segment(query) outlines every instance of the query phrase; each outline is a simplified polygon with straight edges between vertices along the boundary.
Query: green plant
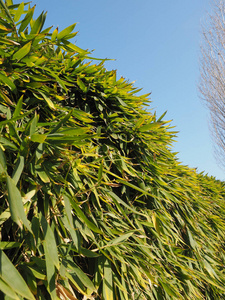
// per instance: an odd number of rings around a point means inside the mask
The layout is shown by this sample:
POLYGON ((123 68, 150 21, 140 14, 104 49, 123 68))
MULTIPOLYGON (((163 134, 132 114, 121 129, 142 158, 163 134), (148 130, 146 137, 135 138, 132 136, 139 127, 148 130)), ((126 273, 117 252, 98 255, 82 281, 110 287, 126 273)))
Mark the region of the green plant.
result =
POLYGON ((13 4, 12 0, 0 1, 0 177, 1 181, 0 216, 0 297, 7 299, 164 299, 224 299, 224 210, 224 184, 180 164, 170 148, 175 134, 166 121, 145 110, 148 101, 148 95, 139 96, 135 87, 123 78, 117 79, 115 71, 107 71, 104 67, 104 59, 95 64, 89 53, 68 41, 76 35, 73 24, 59 33, 57 28, 50 34, 51 28, 43 29, 46 14, 42 13, 37 19, 33 19, 34 7, 24 3, 13 4))

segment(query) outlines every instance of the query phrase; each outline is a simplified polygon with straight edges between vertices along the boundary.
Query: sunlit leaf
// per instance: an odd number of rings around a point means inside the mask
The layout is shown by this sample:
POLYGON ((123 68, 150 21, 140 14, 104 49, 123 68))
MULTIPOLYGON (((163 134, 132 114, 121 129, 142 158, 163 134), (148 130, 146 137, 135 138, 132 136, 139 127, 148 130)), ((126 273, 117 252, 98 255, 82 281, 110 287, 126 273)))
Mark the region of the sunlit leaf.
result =
POLYGON ((31 29, 30 34, 38 34, 41 30, 44 24, 46 17, 46 13, 44 13, 42 12, 40 16, 36 19, 31 29))
POLYGON ((59 40, 60 40, 66 36, 67 35, 71 33, 75 27, 76 26, 76 22, 75 24, 73 24, 69 26, 60 32, 58 33, 57 38, 59 40))
POLYGON ((31 20, 34 12, 35 6, 31 8, 30 8, 27 13, 23 20, 22 21, 18 31, 20 33, 24 31, 24 28, 25 30, 31 20))
POLYGON ((14 18, 15 23, 16 22, 20 20, 21 16, 24 12, 24 2, 20 3, 20 4, 17 10, 16 11, 14 18))
POLYGON ((47 137, 47 135, 42 134, 44 135, 38 134, 32 134, 30 138, 32 140, 30 141, 41 143, 43 143, 47 137))
POLYGON ((24 57, 29 53, 31 48, 32 42, 29 42, 26 44, 16 52, 14 53, 13 58, 13 59, 17 60, 21 60, 24 57))

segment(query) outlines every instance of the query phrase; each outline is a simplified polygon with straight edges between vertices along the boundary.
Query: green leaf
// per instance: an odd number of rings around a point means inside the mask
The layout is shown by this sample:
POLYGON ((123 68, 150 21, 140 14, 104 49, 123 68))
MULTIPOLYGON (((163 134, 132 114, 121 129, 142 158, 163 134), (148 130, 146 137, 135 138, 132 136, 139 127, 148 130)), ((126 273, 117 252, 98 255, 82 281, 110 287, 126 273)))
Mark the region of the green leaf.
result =
MULTIPOLYGON (((11 300, 11 299, 20 300, 20 296, 19 298, 18 296, 13 289, 0 278, 0 291, 4 293, 7 296, 11 298, 9 299, 11 300)), ((6 299, 6 297, 3 298, 6 299)))
POLYGON ((11 89, 13 93, 16 93, 17 89, 15 85, 11 80, 10 78, 5 76, 6 75, 0 74, 0 81, 6 85, 11 89))
POLYGON ((18 60, 20 60, 27 55, 30 51, 32 43, 32 41, 31 41, 26 44, 15 53, 14 52, 13 59, 20 61, 18 60))
POLYGON ((51 297, 52 300, 57 300, 56 287, 55 280, 56 282, 56 276, 55 267, 53 262, 51 258, 51 254, 47 249, 47 243, 45 240, 43 243, 45 255, 45 259, 47 272, 47 276, 48 286, 51 297))
POLYGON ((158 234, 162 233, 161 232, 160 226, 160 222, 158 217, 155 212, 153 212, 152 217, 152 221, 156 231, 157 231, 158 234))
POLYGON ((57 39, 60 40, 64 38, 64 37, 72 32, 76 25, 76 23, 75 23, 71 25, 66 28, 59 33, 58 34, 57 39))
POLYGON ((42 144, 40 143, 44 143, 44 142, 47 137, 47 135, 41 134, 32 134, 30 138, 31 138, 31 141, 36 142, 42 144))
POLYGON ((5 31, 7 33, 11 32, 13 30, 11 28, 7 28, 6 26, 0 24, 0 29, 1 31, 5 31))
POLYGON ((173 288, 167 283, 165 283, 161 281, 161 283, 163 287, 168 295, 174 297, 175 300, 176 298, 179 299, 177 293, 176 293, 174 288, 173 288))
POLYGON ((51 40, 53 43, 56 39, 58 34, 58 26, 53 32, 51 36, 51 40))
POLYGON ((54 126, 54 127, 50 132, 50 134, 52 134, 58 131, 62 126, 64 124, 69 120, 73 112, 73 110, 72 110, 67 114, 57 123, 56 122, 56 126, 54 126))
MULTIPOLYGON (((10 106, 13 106, 14 105, 12 101, 10 99, 5 93, 0 90, 0 99, 4 100, 3 101, 4 104, 4 102, 10 106)), ((1 123, 2 125, 2 122, 1 123)))
MULTIPOLYGON (((5 147, 3 148, 7 148, 17 150, 17 146, 13 143, 9 141, 9 140, 2 137, 0 137, 0 144, 1 144, 5 147)), ((1 126, 2 124, 4 121, 0 123, 1 126)))
POLYGON ((39 144, 37 148, 35 153, 38 160, 41 158, 44 153, 44 148, 45 150, 44 144, 39 144))
POLYGON ((158 122, 160 122, 164 117, 167 113, 167 111, 165 111, 159 118, 157 121, 158 122))
POLYGON ((10 211, 8 207, 2 214, 1 212, 0 219, 0 225, 1 225, 7 220, 11 217, 10 211))
POLYGON ((46 95, 44 95, 46 94, 40 91, 39 92, 42 96, 48 105, 51 109, 55 110, 55 107, 51 99, 46 95))
POLYGON ((40 265, 39 268, 35 268, 34 266, 29 266, 30 271, 31 271, 35 278, 37 278, 41 280, 46 280, 46 273, 45 275, 42 271, 42 269, 40 265))
POLYGON ((0 43, 2 43, 4 45, 13 45, 20 46, 20 43, 17 42, 9 39, 10 38, 6 38, 0 37, 0 43))
POLYGON ((44 236, 43 245, 44 249, 47 274, 48 285, 52 300, 56 300, 57 299, 56 292, 56 284, 55 286, 56 275, 55 266, 58 270, 59 268, 59 264, 57 247, 53 231, 47 222, 43 215, 41 217, 41 223, 44 236))
POLYGON ((87 88, 81 79, 78 77, 77 79, 77 83, 81 90, 86 93, 87 92, 87 88))
MULTIPOLYGON (((76 128, 71 128, 63 129, 57 132, 60 134, 63 134, 64 137, 68 135, 68 136, 72 135, 73 136, 77 136, 82 135, 88 132, 89 130, 90 132, 90 128, 88 127, 74 127, 76 128)), ((51 134, 49 134, 48 137, 51 137, 51 134)))
MULTIPOLYGON (((12 122, 12 121, 16 121, 24 118, 32 113, 32 110, 29 110, 31 111, 25 113, 22 115, 20 115, 16 117, 14 117, 10 119, 5 121, 1 121, 0 124, 0 128, 12 122)), ((6 141, 6 139, 3 138, 1 139, 6 141)), ((17 148, 15 145, 13 146, 17 148)), ((9 140, 8 143, 10 143, 9 140)))
POLYGON ((2 167, 3 171, 7 172, 5 171, 7 171, 7 167, 6 160, 4 152, 0 146, 0 164, 2 167))
POLYGON ((92 293, 96 292, 96 289, 93 283, 92 282, 84 272, 71 260, 65 260, 65 258, 62 262, 62 263, 65 267, 67 271, 67 277, 69 274, 69 278, 73 280, 72 281, 80 291, 82 294, 90 296, 92 293), (88 290, 88 295, 87 293, 88 290))
POLYGON ((15 184, 16 186, 19 180, 21 175, 24 168, 24 157, 22 156, 20 156, 17 161, 15 167, 14 172, 13 170, 12 178, 15 184))
POLYGON ((19 248, 21 245, 20 243, 16 242, 0 242, 0 249, 2 250, 15 248, 19 248))
POLYGON ((83 212, 75 202, 74 200, 69 197, 71 205, 74 209, 76 212, 78 217, 93 231, 97 233, 103 234, 101 230, 87 218, 83 212))
POLYGON ((13 118, 18 117, 20 114, 22 107, 23 103, 23 99, 24 95, 22 95, 19 99, 16 106, 13 116, 13 118))
POLYGON ((44 24, 46 17, 46 13, 42 12, 40 16, 37 18, 32 26, 30 34, 38 34, 41 30, 44 24))
POLYGON ((59 268, 59 263, 57 247, 55 239, 54 234, 51 228, 43 215, 41 217, 41 223, 44 235, 44 241, 43 241, 45 249, 45 253, 47 252, 51 261, 58 270, 59 268))
POLYGON ((6 4, 8 7, 12 5, 13 5, 13 1, 11 0, 5 0, 6 4))
POLYGON ((22 21, 20 27, 18 31, 20 33, 24 31, 30 22, 32 18, 34 12, 35 6, 30 9, 28 11, 26 15, 22 21))
POLYGON ((29 221, 27 220, 23 206, 22 198, 20 192, 16 186, 16 185, 14 181, 11 177, 7 176, 7 182, 8 198, 11 215, 12 220, 16 223, 22 228, 22 225, 25 225, 30 232, 32 233, 32 232, 29 221))
POLYGON ((140 211, 138 211, 133 207, 127 204, 119 197, 113 192, 109 190, 104 189, 111 198, 115 200, 119 203, 123 205, 125 207, 130 211, 138 215, 144 216, 144 214, 139 212, 140 211))
POLYGON ((69 199, 64 193, 63 198, 65 207, 66 221, 64 217, 63 220, 63 222, 65 227, 69 230, 70 233, 77 251, 78 251, 79 254, 81 250, 80 237, 79 239, 79 234, 76 228, 74 228, 73 223, 72 211, 69 199))
POLYGON ((119 97, 117 95, 116 98, 121 105, 125 107, 129 106, 119 97))
POLYGON ((9 259, 1 249, 0 252, 0 264, 1 268, 0 277, 7 285, 11 287, 11 290, 17 293, 23 297, 30 300, 35 300, 35 299, 23 278, 9 259))
POLYGON ((149 123, 151 124, 147 124, 140 127, 139 130, 141 132, 145 132, 150 130, 154 130, 162 126, 160 125, 162 124, 156 123, 149 123))
POLYGON ((103 170, 103 159, 99 167, 98 174, 98 182, 100 182, 102 178, 103 170))
POLYGON ((125 234, 123 234, 118 237, 114 239, 113 239, 104 246, 103 246, 104 248, 108 247, 112 247, 122 243, 134 234, 134 231, 130 232, 125 234))
MULTIPOLYGON (((64 40, 63 39, 63 44, 60 46, 64 49, 68 51, 71 51, 76 52, 80 54, 85 56, 86 57, 85 55, 89 52, 87 51, 82 49, 68 41, 64 40)), ((94 59, 93 57, 92 59, 94 59)))
POLYGON ((21 16, 24 12, 24 2, 23 2, 21 3, 20 3, 19 7, 17 9, 15 14, 14 19, 15 22, 20 21, 18 20, 22 17, 21 16))
POLYGON ((66 92, 68 91, 68 90, 65 84, 68 84, 68 82, 66 82, 59 77, 56 73, 57 72, 53 72, 51 69, 44 67, 43 69, 47 71, 51 77, 53 77, 57 82, 62 89, 66 92))
POLYGON ((41 180, 45 183, 49 183, 50 181, 50 179, 46 173, 42 166, 36 166, 36 171, 41 180))
POLYGON ((31 120, 30 127, 29 135, 31 136, 35 133, 37 124, 38 123, 39 115, 38 116, 35 112, 35 115, 33 119, 31 120))
POLYGON ((111 262, 107 259, 105 259, 104 266, 104 270, 103 287, 103 299, 108 300, 114 299, 113 287, 112 272, 111 262))

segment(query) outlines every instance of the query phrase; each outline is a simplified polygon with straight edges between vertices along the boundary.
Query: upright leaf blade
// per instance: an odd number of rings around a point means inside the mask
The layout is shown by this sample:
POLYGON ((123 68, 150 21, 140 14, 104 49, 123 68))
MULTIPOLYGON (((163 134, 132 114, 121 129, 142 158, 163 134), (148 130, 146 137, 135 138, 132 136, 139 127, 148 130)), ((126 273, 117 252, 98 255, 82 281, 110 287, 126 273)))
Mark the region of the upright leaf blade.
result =
POLYGON ((105 259, 104 267, 104 271, 103 288, 103 299, 108 300, 114 299, 113 286, 112 273, 112 269, 110 261, 107 259, 105 259))
POLYGON ((16 186, 16 185, 13 179, 9 176, 7 176, 7 182, 8 198, 11 215, 12 220, 20 226, 25 225, 30 232, 32 233, 32 232, 29 221, 27 220, 23 206, 22 198, 20 192, 16 186))
POLYGON ((59 263, 57 247, 55 239, 54 234, 51 228, 43 215, 42 215, 41 219, 41 223, 44 235, 44 243, 46 252, 49 254, 49 258, 54 265, 58 270, 59 266, 59 263))
POLYGON ((30 9, 28 11, 26 15, 22 21, 20 27, 18 31, 20 33, 24 31, 30 22, 32 18, 34 12, 35 6, 30 9))
POLYGON ((14 181, 16 186, 16 184, 17 184, 19 180, 21 175, 24 168, 24 157, 22 156, 20 156, 17 161, 16 166, 15 164, 15 168, 13 172, 12 178, 14 181))
POLYGON ((44 24, 46 17, 46 13, 42 12, 40 16, 36 19, 31 29, 30 35, 31 34, 38 34, 41 30, 44 24))
POLYGON ((21 18, 21 16, 24 12, 24 2, 20 3, 20 4, 17 10, 16 11, 14 18, 15 23, 16 22, 20 20, 19 19, 21 18))

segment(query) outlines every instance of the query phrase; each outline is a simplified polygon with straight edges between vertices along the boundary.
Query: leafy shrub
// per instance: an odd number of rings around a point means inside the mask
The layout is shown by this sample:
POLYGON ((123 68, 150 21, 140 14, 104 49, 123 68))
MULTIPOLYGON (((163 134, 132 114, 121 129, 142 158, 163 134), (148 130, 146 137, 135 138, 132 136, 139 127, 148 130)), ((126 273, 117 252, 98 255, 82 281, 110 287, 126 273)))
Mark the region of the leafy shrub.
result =
POLYGON ((50 34, 51 28, 43 29, 46 14, 42 13, 37 19, 33 19, 34 7, 23 3, 13 4, 12 0, 0 1, 0 177, 1 181, 0 216, 1 235, 0 250, 0 281, 1 299, 129 299, 224 299, 225 278, 224 273, 224 184, 212 177, 208 177, 180 164, 170 148, 175 135, 168 122, 145 110, 149 95, 138 96, 139 90, 123 78, 117 79, 115 71, 109 71, 104 68, 104 60, 100 60, 95 64, 89 53, 68 41, 76 35, 73 31, 75 24, 59 32, 57 28, 50 34))

